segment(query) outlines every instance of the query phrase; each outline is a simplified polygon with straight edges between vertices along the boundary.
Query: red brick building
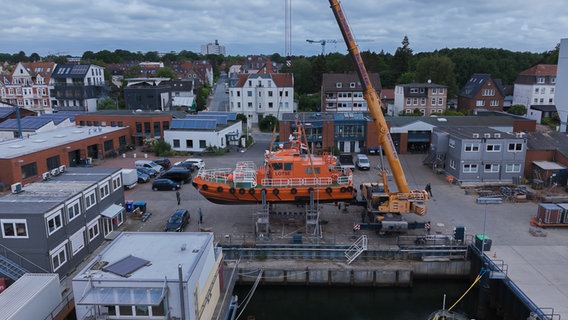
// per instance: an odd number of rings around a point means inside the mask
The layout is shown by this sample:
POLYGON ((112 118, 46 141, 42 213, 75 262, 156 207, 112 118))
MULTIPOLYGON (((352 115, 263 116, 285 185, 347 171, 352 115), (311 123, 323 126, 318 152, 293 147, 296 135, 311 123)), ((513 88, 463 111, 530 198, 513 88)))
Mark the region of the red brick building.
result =
POLYGON ((172 117, 172 113, 158 112, 137 112, 126 110, 106 110, 98 112, 83 114, 75 116, 75 123, 79 126, 128 127, 128 133, 127 144, 131 144, 139 146, 143 145, 145 139, 150 138, 163 139, 164 135, 164 130, 169 130, 172 117))
POLYGON ((503 111, 505 94, 501 81, 494 79, 488 74, 474 74, 458 94, 458 110, 468 110, 471 114, 474 110, 479 109, 495 111, 503 111))
POLYGON ((41 180, 44 173, 56 173, 55 169, 60 170, 61 166, 70 167, 88 165, 91 161, 115 154, 120 147, 126 145, 127 137, 130 131, 126 128, 110 127, 77 127, 73 126, 34 135, 27 138, 7 141, 0 145, 0 182, 6 185, 10 185, 18 182, 25 184, 41 180))

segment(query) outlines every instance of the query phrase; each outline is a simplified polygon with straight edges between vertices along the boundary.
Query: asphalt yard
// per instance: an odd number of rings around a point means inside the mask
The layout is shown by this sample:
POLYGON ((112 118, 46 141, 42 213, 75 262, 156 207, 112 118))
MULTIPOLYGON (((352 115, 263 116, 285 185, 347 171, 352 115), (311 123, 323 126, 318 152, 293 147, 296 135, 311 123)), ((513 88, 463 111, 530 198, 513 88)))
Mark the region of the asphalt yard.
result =
MULTIPOLYGON (((470 194, 457 185, 448 183, 443 174, 438 174, 422 164, 424 154, 401 155, 402 166, 411 189, 424 189, 427 183, 431 183, 433 196, 428 203, 428 214, 422 217, 409 215, 405 218, 409 221, 430 221, 432 234, 453 234, 454 227, 463 225, 470 240, 475 234, 485 234, 492 239, 491 250, 485 253, 491 258, 507 265, 509 277, 541 308, 551 307, 564 318, 568 318, 568 276, 565 270, 568 263, 568 229, 558 228, 548 228, 535 233, 529 224, 530 218, 536 214, 538 204, 531 201, 521 203, 504 201, 500 204, 476 204, 476 194, 470 194)), ((151 183, 145 183, 125 192, 125 200, 147 201, 147 211, 153 213, 146 222, 130 216, 122 227, 121 231, 163 231, 167 219, 176 208, 181 207, 190 210, 191 220, 184 232, 213 231, 217 243, 290 243, 294 235, 302 235, 305 243, 350 244, 353 240, 354 235, 368 234, 370 246, 387 240, 372 231, 364 230, 353 232, 353 224, 361 220, 361 207, 353 206, 342 207, 332 204, 320 204, 320 236, 316 237, 305 225, 304 207, 293 205, 278 205, 273 208, 268 233, 259 237, 255 230, 255 215, 260 209, 260 205, 221 205, 210 203, 188 183, 181 188, 181 202, 178 207, 175 191, 151 191, 151 183), (203 213, 203 223, 199 225, 197 212, 200 207, 203 213)), ((193 155, 203 158, 207 168, 233 168, 237 161, 252 160, 261 165, 268 142, 259 142, 245 152, 231 152, 222 156, 193 155)), ((100 161, 96 165, 108 167, 133 168, 135 159, 145 158, 142 152, 130 152, 121 157, 100 161)), ((371 171, 354 171, 355 187, 366 181, 379 181, 377 166, 379 162, 378 156, 370 156, 371 171)), ((409 234, 425 234, 426 230, 414 230, 409 234)), ((185 158, 170 158, 172 163, 185 158)), ((395 188, 393 180, 389 179, 391 188, 395 188)))

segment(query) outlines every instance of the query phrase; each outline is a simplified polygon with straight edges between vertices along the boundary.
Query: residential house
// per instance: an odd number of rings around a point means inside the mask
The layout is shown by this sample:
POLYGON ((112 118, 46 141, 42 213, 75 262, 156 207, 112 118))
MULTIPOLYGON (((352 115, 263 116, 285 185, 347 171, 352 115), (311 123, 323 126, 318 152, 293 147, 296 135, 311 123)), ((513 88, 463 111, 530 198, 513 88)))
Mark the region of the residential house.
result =
POLYGON ((382 103, 386 110, 386 114, 389 115, 393 116, 394 114, 394 104, 395 98, 394 89, 382 89, 380 93, 380 98, 382 103))
POLYGON ((232 300, 226 293, 229 283, 229 277, 223 277, 223 256, 221 248, 215 246, 213 232, 185 232, 181 233, 151 232, 122 232, 82 269, 72 280, 77 319, 184 319, 188 320, 207 319, 225 319, 228 305, 232 300))
POLYGON ((543 118, 550 118, 555 114, 556 110, 554 98, 555 92, 557 72, 557 65, 538 64, 519 73, 514 84, 513 105, 519 104, 524 105, 527 109, 527 117, 536 120, 539 124, 543 118))
POLYGON ((184 110, 190 110, 195 111, 196 109, 194 90, 194 85, 195 81, 192 79, 175 79, 171 81, 171 84, 172 108, 176 109, 180 108, 184 110))
POLYGON ((429 116, 435 113, 443 113, 447 107, 447 86, 430 83, 409 83, 395 86, 394 101, 394 106, 392 115, 395 116, 405 114, 413 114, 417 111, 419 111, 421 115, 429 116))
POLYGON ((124 222, 124 189, 122 183, 121 168, 66 168, 44 178, 44 181, 23 185, 12 189, 12 193, 0 198, 0 245, 8 250, 3 250, 3 259, 8 262, 0 265, 16 268, 20 276, 27 272, 48 272, 58 273, 61 279, 75 269, 85 258, 99 247, 106 237, 110 237, 112 232, 124 222))
MULTIPOLYGON (((367 103, 363 96, 364 89, 356 73, 325 73, 322 75, 321 100, 321 111, 326 112, 364 112, 368 111, 367 103)), ((381 89, 380 78, 378 72, 369 74, 372 84, 378 96, 381 89)))
POLYGON ((275 73, 269 60, 257 73, 241 73, 236 75, 238 80, 234 85, 229 87, 229 100, 230 112, 246 114, 248 120, 246 124, 250 127, 252 123, 258 123, 265 115, 271 115, 278 118, 284 113, 295 112, 297 107, 294 101, 294 78, 292 73, 275 73))
POLYGON ((443 164, 440 169, 444 170, 446 174, 453 177, 460 182, 510 182, 521 177, 524 171, 526 149, 526 140, 523 134, 510 134, 487 127, 446 127, 444 128, 434 128, 432 135, 432 147, 436 152, 439 159, 443 159, 443 164))
POLYGON ((195 115, 188 115, 182 119, 173 119, 169 129, 164 131, 164 140, 171 145, 173 150, 179 151, 198 152, 203 152, 208 147, 226 148, 231 145, 238 145, 238 141, 242 134, 242 122, 236 119, 236 113, 224 112, 200 112, 195 115))
POLYGON ((64 64, 57 65, 52 75, 53 83, 54 84, 51 96, 52 100, 52 107, 54 111, 80 111, 93 112, 97 110, 98 101, 108 96, 108 87, 104 77, 104 68, 93 64, 83 64, 75 65, 64 64))
POLYGON ((52 62, 19 62, 11 73, 7 75, 0 76, 2 80, 0 83, 0 92, 2 100, 14 105, 31 110, 40 114, 47 113, 51 113, 51 99, 50 92, 53 87, 52 80, 52 75, 57 65, 52 62))
POLYGON ((493 79, 490 74, 473 74, 465 85, 458 94, 458 110, 468 111, 469 113, 473 113, 477 110, 503 111, 504 105, 505 93, 501 81, 497 79, 493 79))
POLYGON ((155 111, 155 110, 166 111, 170 110, 172 104, 171 87, 171 83, 170 78, 156 78, 134 78, 126 79, 127 84, 124 90, 125 108, 128 110, 132 110, 155 111))

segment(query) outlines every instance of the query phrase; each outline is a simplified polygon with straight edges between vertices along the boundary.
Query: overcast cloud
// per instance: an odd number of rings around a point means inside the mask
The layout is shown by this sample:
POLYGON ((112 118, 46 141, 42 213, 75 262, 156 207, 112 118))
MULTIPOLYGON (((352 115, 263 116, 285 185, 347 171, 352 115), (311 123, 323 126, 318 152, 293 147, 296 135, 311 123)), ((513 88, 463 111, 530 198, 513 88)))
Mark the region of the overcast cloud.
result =
MULTIPOLYGON (((0 15, 0 53, 15 53, 23 51, 28 55, 35 52, 41 55, 58 54, 82 55, 85 51, 115 50, 168 52, 184 50, 200 52, 201 45, 217 40, 226 47, 227 55, 266 54, 278 53, 285 56, 285 23, 284 0, 102 0, 92 1, 64 0, 4 0, 0 15)), ((414 53, 426 52, 438 49, 463 47, 476 48, 485 47, 538 53, 554 49, 560 39, 568 37, 568 8, 563 1, 553 0, 530 1, 526 0, 479 0, 475 1, 441 0, 343 0, 342 5, 361 50, 394 52, 406 34, 414 53)), ((292 0, 292 54, 312 56, 321 52, 321 45, 307 43, 305 39, 320 40, 342 40, 341 36, 328 2, 323 0, 292 0)), ((326 44, 326 52, 347 52, 342 42, 326 44)))

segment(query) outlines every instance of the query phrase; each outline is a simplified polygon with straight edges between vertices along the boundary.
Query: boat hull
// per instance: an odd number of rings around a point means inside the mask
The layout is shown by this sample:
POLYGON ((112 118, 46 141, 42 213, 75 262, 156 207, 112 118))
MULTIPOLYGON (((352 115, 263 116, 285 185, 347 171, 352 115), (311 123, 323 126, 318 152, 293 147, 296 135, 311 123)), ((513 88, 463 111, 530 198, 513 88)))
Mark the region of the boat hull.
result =
POLYGON ((355 196, 355 191, 352 186, 342 185, 318 186, 303 186, 269 187, 257 186, 253 188, 235 188, 225 184, 221 183, 202 182, 195 179, 192 184, 205 198, 211 202, 219 204, 255 204, 262 203, 263 198, 262 193, 265 192, 266 201, 270 203, 305 203, 310 201, 310 195, 313 191, 314 201, 325 202, 345 202, 353 200, 355 196))

